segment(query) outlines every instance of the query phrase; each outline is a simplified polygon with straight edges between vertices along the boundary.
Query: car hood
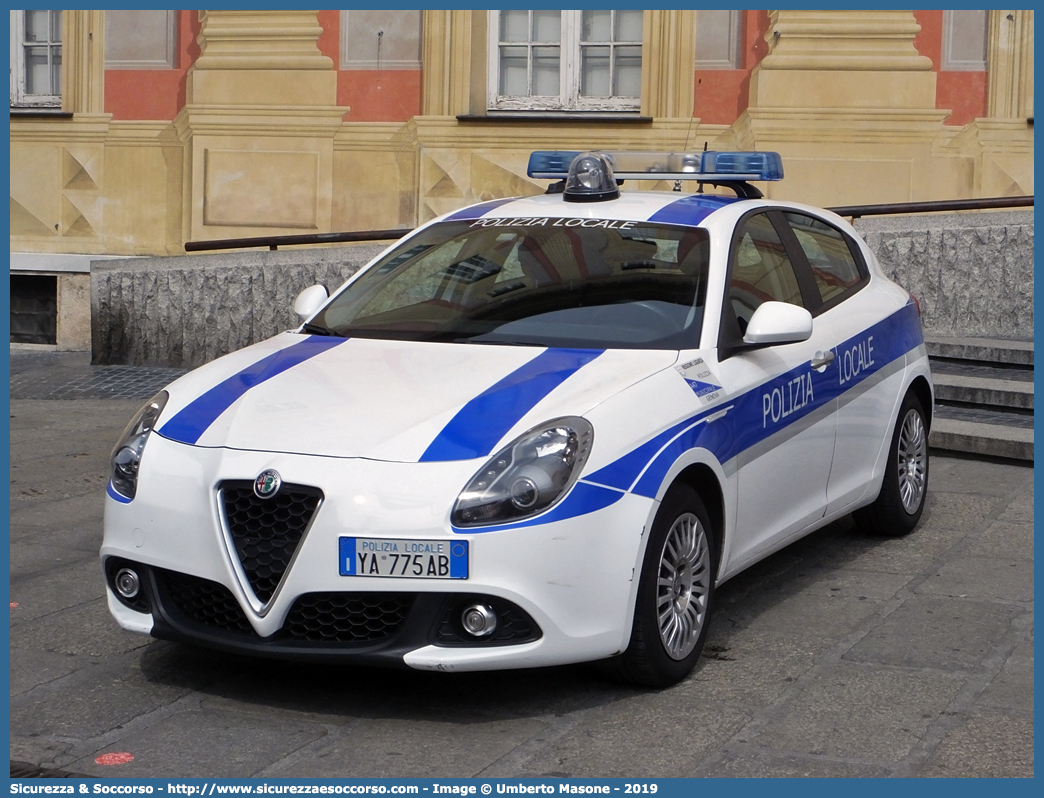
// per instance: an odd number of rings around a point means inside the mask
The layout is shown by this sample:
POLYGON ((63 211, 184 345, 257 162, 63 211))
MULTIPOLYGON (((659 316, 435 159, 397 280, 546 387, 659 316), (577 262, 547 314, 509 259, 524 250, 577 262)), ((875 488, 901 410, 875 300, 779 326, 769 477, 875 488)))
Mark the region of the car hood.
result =
POLYGON ((549 419, 565 415, 582 415, 599 403, 676 361, 676 351, 565 349, 519 346, 449 344, 337 338, 286 333, 215 361, 179 379, 168 388, 170 397, 157 427, 158 435, 190 445, 406 462, 463 460, 486 456, 526 430, 549 419))

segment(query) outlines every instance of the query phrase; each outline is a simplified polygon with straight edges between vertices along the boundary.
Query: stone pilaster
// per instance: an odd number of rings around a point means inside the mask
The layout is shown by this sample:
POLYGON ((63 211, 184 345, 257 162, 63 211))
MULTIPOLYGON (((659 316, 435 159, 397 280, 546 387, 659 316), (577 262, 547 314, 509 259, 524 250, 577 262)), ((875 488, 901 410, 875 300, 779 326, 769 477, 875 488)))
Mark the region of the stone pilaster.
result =
POLYGON ((485 41, 487 12, 482 10, 425 10, 422 21, 422 115, 427 116, 454 116, 473 112, 485 104, 485 41))
POLYGON ((322 31, 314 11, 202 11, 199 44, 202 52, 187 76, 187 104, 174 123, 185 148, 185 240, 329 231, 332 201, 333 143, 346 109, 336 105, 337 77, 334 62, 319 51, 317 41, 322 31))
POLYGON ((987 58, 989 66, 987 104, 987 117, 994 119, 1025 119, 1033 116, 1034 14, 1033 10, 989 11, 989 33, 987 58))
POLYGON ((644 13, 643 67, 642 84, 642 115, 659 118, 692 118, 694 107, 695 11, 690 10, 651 10, 644 13))
POLYGON ((856 204, 931 197, 931 150, 947 112, 935 108, 936 79, 930 59, 917 53, 913 39, 920 29, 911 11, 780 11, 770 11, 770 26, 765 37, 770 51, 752 73, 748 108, 734 126, 737 142, 745 148, 780 151, 784 157, 786 180, 767 186, 767 194, 779 198, 792 198, 823 205, 856 204))

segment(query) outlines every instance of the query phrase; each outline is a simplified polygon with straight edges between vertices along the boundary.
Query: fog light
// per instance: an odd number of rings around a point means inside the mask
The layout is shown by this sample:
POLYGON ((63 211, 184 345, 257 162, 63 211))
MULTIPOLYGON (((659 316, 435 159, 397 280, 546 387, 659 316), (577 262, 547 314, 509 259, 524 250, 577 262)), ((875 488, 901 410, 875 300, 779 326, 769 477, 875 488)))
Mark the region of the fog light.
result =
POLYGON ((132 599, 136 597, 140 590, 140 580, 136 572, 128 568, 123 568, 118 571, 114 580, 114 585, 117 592, 123 597, 127 599, 132 599))
POLYGON ((482 604, 476 604, 465 608, 461 616, 462 625, 467 633, 476 637, 482 637, 490 635, 495 631, 497 624, 497 617, 490 606, 482 604))

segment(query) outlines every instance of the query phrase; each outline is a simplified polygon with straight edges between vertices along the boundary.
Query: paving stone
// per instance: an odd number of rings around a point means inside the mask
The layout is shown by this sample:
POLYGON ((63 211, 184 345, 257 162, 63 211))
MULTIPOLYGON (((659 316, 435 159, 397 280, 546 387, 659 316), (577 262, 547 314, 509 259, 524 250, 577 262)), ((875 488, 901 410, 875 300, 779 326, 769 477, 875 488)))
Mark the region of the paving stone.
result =
MULTIPOLYGON (((69 631, 64 627, 65 621, 51 616, 67 609, 80 620, 82 612, 90 616, 89 626, 97 627, 104 620, 112 627, 117 627, 104 604, 105 589, 100 565, 95 557, 58 570, 54 569, 33 576, 14 578, 11 582, 11 601, 19 604, 11 610, 12 631, 11 636, 12 646, 27 644, 35 645, 44 641, 40 630, 54 628, 59 635, 69 631)), ((72 639, 79 639, 83 633, 74 633, 72 639)), ((67 639, 63 644, 68 645, 72 641, 67 639)))
POLYGON ((966 556, 975 557, 1019 558, 1029 561, 1033 561, 1034 551, 1034 528, 1032 523, 1007 521, 998 520, 980 535, 976 537, 965 551, 966 556))
POLYGON ((1033 482, 1026 486, 1021 488, 999 517, 999 521, 1022 522, 1032 523, 1034 519, 1034 495, 1033 482))
POLYGON ((692 776, 704 757, 738 732, 751 718, 742 708, 703 699, 699 694, 686 694, 673 688, 655 693, 645 693, 584 714, 575 727, 525 764, 526 774, 534 776, 603 777, 655 777, 664 778, 692 776))
POLYGON ((727 636, 714 634, 717 627, 712 626, 707 645, 694 673, 681 684, 671 689, 676 695, 741 705, 749 708, 766 707, 803 674, 813 667, 822 655, 825 646, 817 642, 808 643, 794 638, 744 629, 727 636))
POLYGON ((85 564, 89 562, 95 564, 95 571, 100 574, 98 554, 101 543, 101 531, 98 523, 92 523, 89 528, 91 533, 88 537, 68 533, 63 530, 48 532, 37 530, 26 536, 17 547, 12 548, 10 566, 12 579, 25 577, 85 564))
POLYGON ((919 668, 937 668, 951 671, 975 668, 1007 632, 1012 621, 1023 612, 1017 608, 992 602, 917 596, 908 600, 854 646, 844 656, 846 660, 919 668))
POLYGON ((752 745, 731 746, 726 753, 702 765, 694 775, 706 778, 883 778, 891 775, 891 771, 883 766, 858 762, 831 759, 824 757, 770 752, 752 745))
POLYGON ((53 530, 68 529, 80 525, 89 520, 95 521, 100 531, 103 513, 106 478, 96 474, 92 486, 80 495, 72 495, 46 487, 24 487, 26 501, 20 501, 13 496, 11 501, 10 522, 14 533, 22 534, 21 527, 32 527, 53 530))
POLYGON ((11 648, 9 653, 11 673, 10 688, 10 696, 18 696, 41 685, 57 680, 85 667, 89 667, 98 662, 89 658, 66 653, 57 653, 28 649, 11 648))
POLYGON ((368 777, 429 778, 465 778, 477 775, 520 745, 541 734, 546 728, 546 723, 536 719, 476 721, 472 719, 457 720, 450 713, 440 721, 395 718, 365 719, 355 722, 337 739, 271 774, 281 777, 335 777, 350 773, 365 773, 368 777), (437 746, 438 756, 431 756, 433 744, 437 746))
POLYGON ((952 675, 895 669, 874 669, 846 663, 824 668, 820 676, 796 697, 786 713, 770 721, 747 742, 766 748, 838 758, 857 758, 885 763, 897 762, 907 756, 936 717, 951 703, 963 684, 964 678, 952 675))
POLYGON ((55 740, 36 736, 22 736, 12 735, 10 739, 10 758, 13 766, 18 761, 30 763, 36 766, 51 764, 64 755, 72 746, 72 742, 55 740))
POLYGON ((986 689, 979 697, 976 704, 985 707, 1014 710, 1030 713, 1034 710, 1034 647, 1031 639, 1020 644, 1008 659, 1001 670, 986 689))
POLYGON ((137 399, 146 400, 188 370, 183 369, 119 366, 90 366, 90 353, 33 353, 29 355, 11 352, 11 399, 137 399))
POLYGON ((1034 774, 1034 725, 1032 715, 1014 716, 993 711, 976 711, 966 718, 955 730, 945 737, 919 772, 918 776, 936 778, 1032 778, 1034 774))
POLYGON ((60 612, 55 612, 17 624, 11 630, 11 648, 24 648, 61 653, 101 656, 126 653, 147 645, 152 638, 121 629, 110 616, 105 598, 97 598, 85 604, 76 604, 60 612))
POLYGON ((934 574, 917 588, 916 593, 926 595, 943 595, 961 598, 988 599, 1017 602, 1029 602, 1033 600, 1033 560, 1017 559, 1004 559, 988 557, 964 557, 946 563, 934 574))
POLYGON ((187 778, 243 778, 254 776, 273 760, 278 760, 324 736, 326 732, 322 726, 253 714, 223 712, 210 710, 179 711, 143 730, 135 730, 132 734, 68 765, 68 769, 91 776, 129 778, 152 777, 187 778), (97 765, 96 756, 111 752, 125 752, 133 755, 133 761, 115 766, 97 765))
POLYGON ((131 658, 110 658, 105 664, 90 668, 82 668, 67 676, 47 683, 18 696, 11 697, 10 722, 14 734, 24 737, 41 736, 53 739, 88 739, 111 731, 145 714, 173 703, 191 691, 184 686, 147 680, 131 658))
POLYGON ((881 608, 883 602, 865 597, 848 598, 837 595, 820 595, 798 592, 777 602, 770 601, 768 597, 754 605, 749 611, 754 615, 744 622, 745 627, 754 631, 800 640, 823 638, 836 639, 850 634, 881 608))
POLYGON ((1019 492, 1033 482, 1033 467, 1009 465, 989 461, 971 460, 959 460, 960 466, 942 470, 932 469, 930 476, 929 490, 950 493, 975 494, 1004 497, 1009 497, 1019 492))

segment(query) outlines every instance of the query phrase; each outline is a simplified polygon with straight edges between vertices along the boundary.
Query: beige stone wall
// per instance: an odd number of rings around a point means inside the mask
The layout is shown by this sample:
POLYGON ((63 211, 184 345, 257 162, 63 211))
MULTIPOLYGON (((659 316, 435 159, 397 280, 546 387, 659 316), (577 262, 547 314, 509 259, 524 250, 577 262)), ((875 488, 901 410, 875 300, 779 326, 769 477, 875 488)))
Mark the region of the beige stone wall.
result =
POLYGON ((944 126, 945 111, 935 109, 934 72, 912 43, 918 27, 910 11, 771 11, 767 56, 751 75, 749 108, 733 126, 705 125, 692 118, 693 11, 646 11, 643 113, 652 121, 618 123, 458 120, 457 115, 481 115, 485 99, 485 12, 424 11, 424 115, 404 123, 347 123, 336 102, 336 66, 316 46, 320 31, 314 11, 202 11, 201 55, 188 75, 187 104, 172 123, 114 121, 101 112, 104 12, 66 11, 67 48, 64 108, 73 118, 11 120, 11 251, 134 254, 177 254, 189 240, 296 233, 409 227, 474 201, 542 191, 547 182, 525 178, 529 151, 546 148, 678 149, 708 146, 781 151, 787 178, 765 189, 770 196, 827 205, 1033 194, 1033 130, 1025 118, 1032 115, 1033 11, 990 12, 988 116, 959 129, 944 126))

